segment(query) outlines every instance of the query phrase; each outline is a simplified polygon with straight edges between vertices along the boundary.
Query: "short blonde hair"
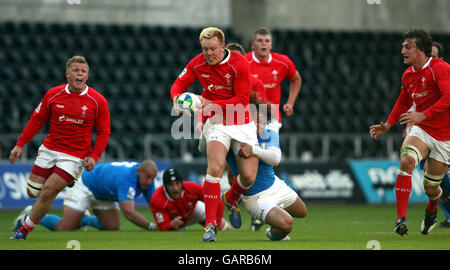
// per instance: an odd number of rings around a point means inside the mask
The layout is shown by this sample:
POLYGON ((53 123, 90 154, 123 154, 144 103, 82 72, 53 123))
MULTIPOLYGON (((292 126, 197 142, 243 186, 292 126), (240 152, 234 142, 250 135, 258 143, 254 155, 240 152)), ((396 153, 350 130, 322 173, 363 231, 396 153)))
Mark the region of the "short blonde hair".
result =
POLYGON ((82 63, 87 65, 89 70, 89 66, 84 56, 78 56, 78 55, 70 58, 66 63, 66 71, 68 71, 70 67, 73 63, 82 63))
POLYGON ((202 30, 199 37, 199 41, 202 42, 203 39, 213 39, 211 38, 217 37, 219 41, 221 44, 225 44, 225 36, 222 30, 216 27, 207 27, 202 30))

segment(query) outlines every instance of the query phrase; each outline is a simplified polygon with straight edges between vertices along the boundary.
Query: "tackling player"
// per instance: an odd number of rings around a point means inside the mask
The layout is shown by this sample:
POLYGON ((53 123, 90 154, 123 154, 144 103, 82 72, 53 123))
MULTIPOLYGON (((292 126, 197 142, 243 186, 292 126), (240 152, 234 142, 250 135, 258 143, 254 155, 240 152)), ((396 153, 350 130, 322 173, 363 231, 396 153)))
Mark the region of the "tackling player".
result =
POLYGON ((423 180, 425 192, 429 198, 425 213, 425 217, 421 225, 421 234, 427 234, 433 229, 437 221, 437 208, 442 191, 439 185, 447 172, 450 161, 450 110, 450 66, 444 60, 431 57, 432 39, 428 32, 422 29, 412 29, 402 34, 402 53, 405 64, 410 65, 402 77, 402 89, 395 105, 386 122, 370 126, 370 136, 375 139, 384 134, 398 121, 402 124, 413 125, 403 142, 401 152, 400 168, 396 180, 395 189, 397 204, 397 219, 394 231, 403 236, 408 230, 406 212, 412 185, 411 175, 413 170, 423 158, 427 158, 427 166, 423 180), (416 105, 415 111, 409 110, 414 101, 416 105))
POLYGON ((171 89, 171 96, 175 110, 177 110, 176 102, 178 95, 185 92, 197 79, 204 88, 201 95, 203 115, 208 117, 203 127, 202 134, 206 139, 207 171, 203 187, 206 215, 204 241, 215 241, 215 233, 217 210, 217 206, 220 202, 220 181, 226 166, 226 156, 230 148, 235 154, 241 176, 232 184, 230 190, 225 193, 223 202, 231 212, 230 221, 233 227, 238 228, 242 225, 238 205, 236 201, 240 195, 251 187, 256 177, 258 162, 256 156, 245 159, 237 156, 241 143, 257 144, 256 127, 251 118, 249 107, 250 88, 249 79, 248 61, 240 54, 225 48, 225 37, 222 30, 215 27, 207 27, 201 31, 199 38, 202 52, 191 60, 175 81, 171 89))
MULTIPOLYGON (((76 230, 81 227, 86 226, 91 226, 101 230, 118 230, 120 227, 120 219, 119 210, 121 209, 126 219, 140 227, 149 230, 155 230, 156 226, 135 210, 135 199, 143 195, 149 204, 155 190, 155 186, 153 181, 158 172, 156 164, 151 160, 146 160, 141 163, 135 162, 120 162, 100 163, 93 170, 83 173, 79 181, 77 181, 73 188, 68 189, 64 202, 64 208, 62 218, 56 215, 48 214, 41 219, 39 224, 53 231, 67 231, 76 230), (95 216, 86 215, 84 214, 88 209, 92 210, 95 216)), ((23 214, 17 218, 18 224, 22 218, 23 214)))
MULTIPOLYGON (((306 217, 307 213, 306 206, 297 193, 286 185, 284 181, 279 179, 275 174, 273 167, 278 165, 281 159, 281 153, 278 133, 270 129, 266 128, 267 118, 263 113, 257 112, 253 119, 256 119, 259 145, 242 144, 239 154, 244 158, 255 156, 259 158, 258 171, 254 185, 242 195, 242 202, 244 206, 250 213, 254 219, 269 224, 271 227, 267 229, 266 236, 271 240, 290 240, 288 235, 291 231, 293 226, 293 217, 302 218, 306 217)), ((230 183, 238 173, 237 166, 233 156, 229 154, 227 157, 227 162, 229 166, 228 175, 230 183)))
POLYGON ((92 170, 106 147, 110 134, 110 115, 107 101, 101 94, 94 89, 86 85, 90 67, 83 56, 74 56, 66 62, 66 75, 67 83, 48 90, 41 102, 35 110, 20 136, 16 145, 11 151, 9 159, 12 165, 21 156, 23 147, 39 132, 46 123, 50 123, 49 133, 40 147, 35 162, 28 179, 27 192, 30 197, 37 198, 29 214, 21 226, 10 239, 15 240, 25 239, 27 235, 39 222, 44 215, 48 212, 56 195, 75 179, 80 178, 84 166, 88 171, 92 170), (94 146, 91 145, 92 133, 95 126, 97 136, 94 146))
POLYGON ((268 125, 269 128, 278 132, 281 127, 281 116, 280 112, 281 96, 281 83, 284 79, 288 79, 290 83, 288 101, 281 107, 287 116, 291 116, 294 112, 294 104, 301 89, 302 79, 293 62, 285 55, 273 52, 272 51, 272 35, 269 29, 262 27, 264 28, 259 28, 255 31, 252 42, 252 50, 246 54, 246 57, 249 61, 250 69, 250 73, 261 80, 264 85, 268 99, 271 103, 278 106, 277 110, 275 110, 275 116, 268 125))
MULTIPOLYGON (((203 187, 195 182, 183 181, 183 179, 177 170, 173 168, 168 168, 163 175, 163 185, 156 190, 151 200, 150 206, 159 231, 178 230, 185 228, 183 227, 199 223, 204 224, 205 220, 205 208, 203 192, 203 187)), ((222 218, 224 206, 221 201, 217 206, 217 217, 216 217, 218 229, 223 230, 230 230, 231 226, 222 218)))

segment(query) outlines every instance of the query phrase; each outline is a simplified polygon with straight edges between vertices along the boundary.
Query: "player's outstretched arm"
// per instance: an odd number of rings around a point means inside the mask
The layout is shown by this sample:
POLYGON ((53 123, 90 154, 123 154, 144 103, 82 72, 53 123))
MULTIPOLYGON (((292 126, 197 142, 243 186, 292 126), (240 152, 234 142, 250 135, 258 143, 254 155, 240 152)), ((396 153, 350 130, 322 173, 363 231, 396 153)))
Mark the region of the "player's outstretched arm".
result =
POLYGON ((138 212, 135 209, 135 204, 133 200, 125 200, 120 202, 120 207, 125 217, 126 218, 133 223, 138 226, 148 230, 152 230, 151 228, 153 227, 151 222, 149 221, 143 216, 138 212))

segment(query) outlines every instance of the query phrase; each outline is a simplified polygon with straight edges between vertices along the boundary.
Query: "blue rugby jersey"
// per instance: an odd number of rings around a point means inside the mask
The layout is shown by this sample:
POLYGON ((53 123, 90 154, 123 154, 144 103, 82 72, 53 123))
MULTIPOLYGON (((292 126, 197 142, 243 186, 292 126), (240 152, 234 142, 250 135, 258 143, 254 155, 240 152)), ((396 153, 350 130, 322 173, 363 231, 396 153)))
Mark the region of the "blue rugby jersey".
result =
POLYGON ((120 202, 126 200, 133 200, 143 194, 147 202, 150 202, 151 197, 155 190, 155 182, 153 182, 144 191, 140 188, 138 183, 137 168, 141 163, 135 162, 126 162, 119 162, 101 163, 97 164, 93 170, 88 172, 86 170, 82 175, 82 181, 84 185, 88 187, 90 191, 94 194, 95 198, 101 200, 116 201, 120 202))

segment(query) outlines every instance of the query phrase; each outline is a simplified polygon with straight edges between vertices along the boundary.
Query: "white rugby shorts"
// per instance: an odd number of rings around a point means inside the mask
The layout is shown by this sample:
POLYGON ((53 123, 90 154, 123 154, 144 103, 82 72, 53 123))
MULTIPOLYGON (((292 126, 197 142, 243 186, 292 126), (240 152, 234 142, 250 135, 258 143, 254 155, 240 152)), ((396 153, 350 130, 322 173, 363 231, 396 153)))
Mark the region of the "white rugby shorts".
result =
POLYGON ((408 136, 413 136, 417 137, 425 143, 428 147, 430 151, 428 157, 449 165, 450 163, 450 141, 440 141, 435 139, 418 126, 414 125, 408 134, 408 136))
POLYGON ((186 226, 192 225, 196 224, 200 222, 204 222, 206 218, 205 209, 205 205, 203 201, 197 201, 193 214, 189 220, 186 224, 186 226))
POLYGON ((246 143, 253 146, 258 144, 256 125, 253 121, 247 124, 237 125, 233 125, 213 124, 207 119, 204 126, 202 134, 206 140, 206 144, 212 141, 218 141, 225 145, 227 150, 232 149, 235 155, 239 153, 241 143, 246 143))
POLYGON ((269 212, 273 207, 277 206, 283 209, 287 208, 295 202, 298 196, 298 194, 293 190, 282 180, 275 176, 275 181, 271 187, 259 193, 249 196, 242 196, 242 201, 243 205, 252 216, 257 219, 261 221, 265 222, 266 217, 269 212))
POLYGON ((64 199, 64 206, 67 206, 73 209, 78 211, 83 212, 88 209, 97 210, 119 210, 119 203, 114 201, 100 200, 96 199, 94 195, 88 188, 88 187, 83 184, 82 179, 81 179, 75 183, 75 185, 71 188, 66 188, 66 196, 64 199))
POLYGON ((276 131, 278 133, 282 126, 282 122, 281 124, 278 120, 275 119, 273 119, 267 123, 266 128, 269 129, 276 131))
POLYGON ((84 164, 84 160, 67 154, 51 150, 47 148, 43 144, 39 147, 37 156, 34 164, 42 168, 48 169, 55 166, 63 170, 68 173, 76 180, 80 178, 82 173, 84 169, 83 164, 84 164))

